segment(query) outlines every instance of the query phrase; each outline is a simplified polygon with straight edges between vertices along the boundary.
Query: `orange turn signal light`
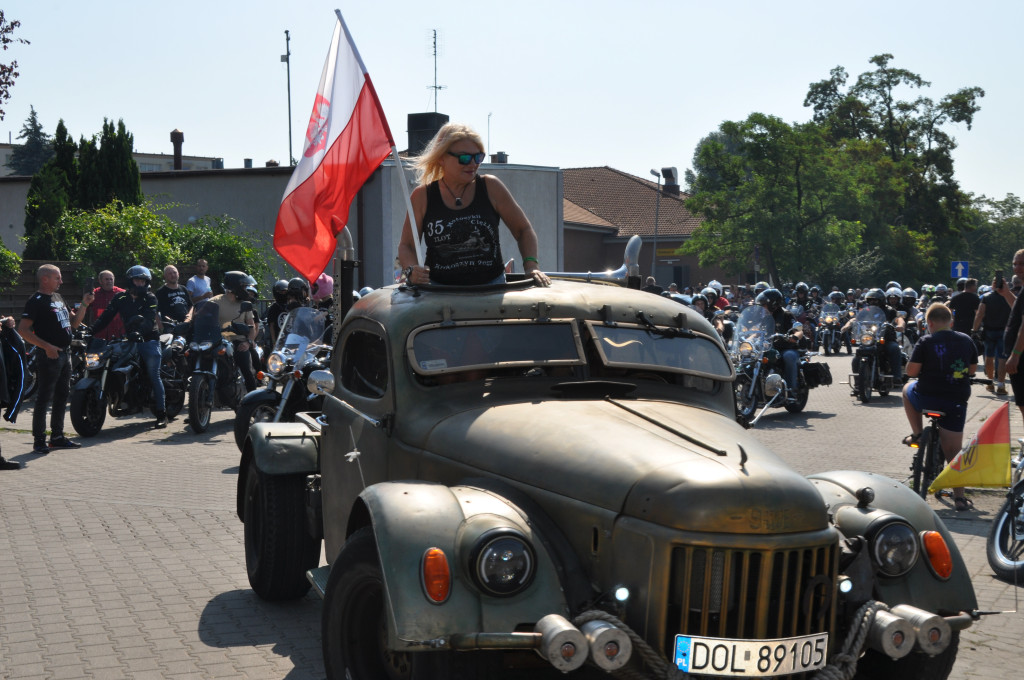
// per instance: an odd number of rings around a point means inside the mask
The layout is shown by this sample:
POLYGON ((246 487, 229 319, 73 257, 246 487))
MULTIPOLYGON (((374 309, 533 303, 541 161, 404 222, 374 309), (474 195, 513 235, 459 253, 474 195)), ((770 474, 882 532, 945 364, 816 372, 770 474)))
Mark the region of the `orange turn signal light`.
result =
POLYGON ((422 580, 425 593, 430 601, 440 604, 448 599, 451 589, 451 572, 448 560, 444 552, 440 548, 432 547, 425 551, 422 561, 422 580))
POLYGON ((949 547, 940 533, 936 531, 925 531, 922 535, 922 539, 927 556, 932 568, 939 577, 943 579, 948 579, 952 573, 953 566, 951 554, 949 547))
POLYGON ((263 371, 259 371, 256 373, 256 377, 258 381, 262 381, 265 377, 265 375, 263 371))

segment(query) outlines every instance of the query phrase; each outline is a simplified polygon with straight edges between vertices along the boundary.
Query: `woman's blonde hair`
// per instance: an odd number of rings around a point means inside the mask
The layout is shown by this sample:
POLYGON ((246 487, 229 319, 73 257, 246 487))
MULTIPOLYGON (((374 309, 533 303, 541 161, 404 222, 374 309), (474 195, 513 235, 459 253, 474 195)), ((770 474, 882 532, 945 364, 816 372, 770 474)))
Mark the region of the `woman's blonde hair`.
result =
POLYGON ((445 155, 455 142, 469 139, 474 142, 481 152, 485 151, 483 141, 480 135, 468 125, 449 122, 442 127, 428 144, 417 158, 413 166, 417 173, 419 183, 424 186, 442 177, 442 163, 445 155))

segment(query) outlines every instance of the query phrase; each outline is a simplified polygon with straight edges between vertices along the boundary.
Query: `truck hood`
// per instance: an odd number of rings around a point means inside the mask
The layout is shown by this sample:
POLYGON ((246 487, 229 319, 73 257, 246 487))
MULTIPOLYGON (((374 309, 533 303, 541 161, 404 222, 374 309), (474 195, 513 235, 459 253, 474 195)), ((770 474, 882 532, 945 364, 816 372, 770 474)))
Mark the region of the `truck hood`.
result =
POLYGON ((810 482, 798 474, 736 423, 702 409, 665 401, 608 399, 522 402, 465 408, 438 420, 423 439, 425 449, 488 476, 492 475, 642 520, 683 530, 743 534, 775 534, 818 530, 829 526, 824 501, 810 482))

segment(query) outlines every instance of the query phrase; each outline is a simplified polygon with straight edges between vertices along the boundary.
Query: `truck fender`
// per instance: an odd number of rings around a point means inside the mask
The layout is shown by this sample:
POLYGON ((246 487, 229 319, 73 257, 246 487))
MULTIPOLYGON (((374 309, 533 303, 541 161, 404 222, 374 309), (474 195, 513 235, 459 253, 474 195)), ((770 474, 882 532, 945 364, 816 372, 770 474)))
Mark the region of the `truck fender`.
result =
POLYGON ((281 394, 275 390, 265 387, 263 387, 247 393, 240 401, 240 405, 270 403, 277 404, 280 400, 281 394))
POLYGON ((948 579, 943 580, 932 571, 923 547, 919 545, 922 554, 913 568, 903 576, 895 578, 876 576, 875 586, 880 600, 891 606, 904 603, 945 615, 977 609, 977 602, 970 576, 960 552, 952 536, 940 518, 923 499, 907 486, 895 480, 875 473, 845 470, 819 473, 807 476, 821 495, 836 526, 846 538, 865 534, 872 522, 883 520, 887 514, 897 515, 907 521, 917 532, 936 531, 941 534, 949 549, 953 565, 952 573, 948 579), (863 508, 858 505, 857 491, 869 486, 874 493, 874 499, 863 508))
POLYGON ((273 475, 314 474, 319 473, 319 445, 320 433, 312 431, 302 423, 268 423, 263 422, 253 424, 248 433, 240 462, 236 492, 236 509, 241 520, 243 511, 245 483, 250 467, 255 465, 257 469, 266 474, 273 475))
POLYGON ((556 567, 534 527, 508 499, 473 486, 447 486, 424 482, 382 482, 365 489, 360 498, 369 515, 377 543, 387 596, 391 648, 406 651, 429 650, 441 645, 454 632, 513 632, 520 623, 537 621, 552 612, 569 617, 569 609, 561 588, 556 567), (535 570, 532 580, 522 591, 507 598, 485 594, 476 584, 472 562, 473 548, 492 531, 512 531, 523 537, 533 550, 535 570), (447 557, 451 574, 451 591, 445 602, 435 603, 425 595, 421 569, 425 552, 431 548, 440 548, 447 557))

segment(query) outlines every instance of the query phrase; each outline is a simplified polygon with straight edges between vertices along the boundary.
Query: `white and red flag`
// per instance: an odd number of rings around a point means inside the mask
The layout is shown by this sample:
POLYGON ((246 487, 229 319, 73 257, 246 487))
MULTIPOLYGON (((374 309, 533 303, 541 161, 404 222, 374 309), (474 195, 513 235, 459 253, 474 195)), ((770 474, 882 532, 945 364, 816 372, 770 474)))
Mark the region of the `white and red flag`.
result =
POLYGON ((340 12, 336 10, 337 22, 308 125, 302 154, 285 191, 275 225, 274 247, 283 258, 310 281, 315 280, 328 264, 336 248, 336 235, 346 226, 351 202, 360 188, 392 150, 394 141, 373 85, 340 12))

